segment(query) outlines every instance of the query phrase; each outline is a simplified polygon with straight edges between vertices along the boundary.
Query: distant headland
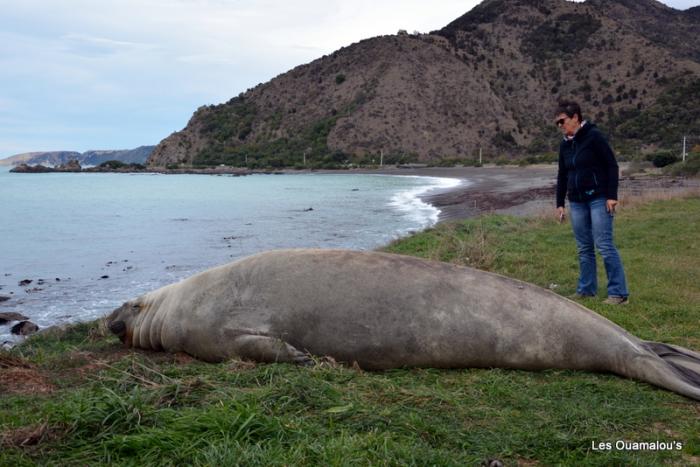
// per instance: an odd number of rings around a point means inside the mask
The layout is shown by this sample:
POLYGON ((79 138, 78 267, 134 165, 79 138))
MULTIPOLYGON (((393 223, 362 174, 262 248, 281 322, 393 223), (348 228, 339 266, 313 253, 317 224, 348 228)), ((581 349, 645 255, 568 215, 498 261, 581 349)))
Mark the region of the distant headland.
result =
POLYGON ((98 166, 109 161, 118 161, 125 164, 138 164, 145 165, 148 158, 154 150, 155 146, 141 146, 134 149, 116 150, 90 150, 82 153, 74 151, 59 151, 31 152, 14 155, 4 159, 0 159, 0 166, 20 166, 24 164, 31 166, 41 165, 45 167, 58 167, 74 161, 78 162, 82 166, 98 166))

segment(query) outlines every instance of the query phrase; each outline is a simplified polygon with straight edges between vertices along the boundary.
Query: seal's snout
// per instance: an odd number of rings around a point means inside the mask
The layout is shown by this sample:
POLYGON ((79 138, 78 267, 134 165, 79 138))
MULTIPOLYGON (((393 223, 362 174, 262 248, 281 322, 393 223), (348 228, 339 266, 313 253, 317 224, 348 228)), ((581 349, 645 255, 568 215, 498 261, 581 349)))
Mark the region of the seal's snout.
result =
POLYGON ((119 337, 123 340, 123 339, 126 334, 126 325, 124 321, 118 320, 120 321, 115 321, 111 323, 110 323, 108 327, 111 332, 119 337))

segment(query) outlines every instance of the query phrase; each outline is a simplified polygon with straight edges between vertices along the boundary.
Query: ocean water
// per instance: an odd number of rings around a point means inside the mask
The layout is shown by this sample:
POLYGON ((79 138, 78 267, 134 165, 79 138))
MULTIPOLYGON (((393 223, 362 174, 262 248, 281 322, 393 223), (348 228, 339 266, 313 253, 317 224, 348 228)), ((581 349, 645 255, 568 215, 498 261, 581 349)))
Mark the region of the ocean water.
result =
MULTIPOLYGON (((12 298, 0 304, 0 312, 14 311, 24 314, 41 327, 97 318, 129 299, 203 270, 264 250, 301 247, 374 249, 408 233, 426 228, 437 222, 439 210, 421 201, 421 195, 458 184, 457 180, 440 178, 347 174, 317 174, 255 175, 242 177, 197 175, 117 174, 14 174, 0 166, 0 294, 12 298), (30 284, 20 285, 22 280, 32 280, 30 284)), ((0 326, 0 343, 16 341, 8 326, 0 326)))

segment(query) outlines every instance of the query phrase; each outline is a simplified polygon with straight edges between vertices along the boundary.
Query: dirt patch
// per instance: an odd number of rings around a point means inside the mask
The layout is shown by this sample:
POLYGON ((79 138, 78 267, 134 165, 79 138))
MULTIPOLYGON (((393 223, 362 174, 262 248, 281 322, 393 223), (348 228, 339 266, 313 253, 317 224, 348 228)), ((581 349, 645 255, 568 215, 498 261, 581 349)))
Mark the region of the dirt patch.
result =
POLYGON ((59 428, 49 426, 48 423, 41 423, 41 424, 22 427, 14 429, 6 430, 0 434, 0 446, 8 448, 25 448, 35 446, 45 442, 53 440, 58 438, 63 430, 59 428))
POLYGON ((520 467, 529 467, 541 465, 539 461, 533 460, 522 459, 518 459, 516 464, 520 467))
POLYGON ((33 365, 24 359, 7 354, 0 354, 0 369, 15 368, 33 368, 33 365))
POLYGON ((255 362, 236 359, 232 359, 228 364, 228 369, 233 372, 244 371, 255 369, 257 365, 255 362))
POLYGON ((175 363, 182 365, 186 365, 191 363, 196 360, 191 356, 183 352, 179 352, 174 355, 174 359, 175 363))
POLYGON ((36 394, 48 394, 54 391, 55 388, 41 372, 37 370, 35 366, 26 360, 22 358, 6 354, 0 354, 0 393, 9 394, 31 395, 36 394))
POLYGON ((0 393, 26 395, 45 394, 49 394, 53 392, 55 388, 42 373, 33 368, 12 367, 14 368, 0 368, 0 393))
POLYGON ((56 369, 52 373, 59 377, 75 372, 82 374, 96 371, 103 368, 106 363, 118 360, 128 352, 119 348, 114 349, 107 349, 99 351, 73 351, 65 353, 62 357, 56 369))
POLYGON ((682 435, 680 433, 673 430, 665 424, 657 422, 653 424, 653 428, 656 433, 662 433, 672 438, 676 439, 680 439, 682 435))

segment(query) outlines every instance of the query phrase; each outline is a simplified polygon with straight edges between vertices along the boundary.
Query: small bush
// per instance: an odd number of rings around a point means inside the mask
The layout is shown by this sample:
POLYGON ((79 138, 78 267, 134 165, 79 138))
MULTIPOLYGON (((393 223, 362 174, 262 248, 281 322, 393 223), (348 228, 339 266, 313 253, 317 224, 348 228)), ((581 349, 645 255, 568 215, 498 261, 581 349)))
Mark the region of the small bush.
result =
POLYGON ((103 168, 114 169, 118 169, 126 167, 127 165, 126 163, 116 160, 111 160, 101 163, 99 167, 103 168))
POLYGON ((675 163, 679 161, 678 156, 670 153, 664 152, 666 153, 658 153, 653 155, 652 162, 655 167, 659 168, 667 166, 675 163))
POLYGON ((346 79, 345 75, 343 74, 338 74, 337 76, 336 74, 335 81, 337 85, 342 84, 346 79))

